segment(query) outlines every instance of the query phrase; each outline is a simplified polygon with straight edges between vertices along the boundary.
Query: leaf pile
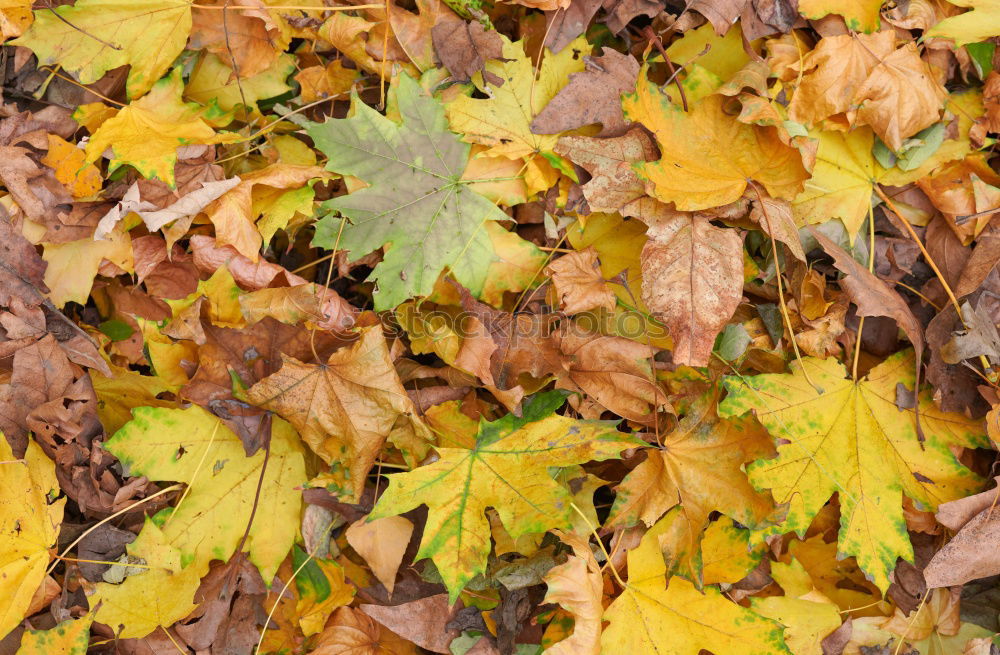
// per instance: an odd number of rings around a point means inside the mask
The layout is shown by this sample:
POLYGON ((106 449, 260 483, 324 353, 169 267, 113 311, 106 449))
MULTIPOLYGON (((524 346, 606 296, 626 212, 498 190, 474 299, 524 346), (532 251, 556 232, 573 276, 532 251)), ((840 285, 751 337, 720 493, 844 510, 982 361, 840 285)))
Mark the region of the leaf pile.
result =
POLYGON ((700 655, 988 655, 1000 652, 1000 519, 996 470, 1000 431, 1000 8, 983 0, 741 2, 724 0, 386 0, 380 4, 323 0, 8 0, 0 3, 3 88, 0 123, 0 652, 13 654, 390 655, 700 655))

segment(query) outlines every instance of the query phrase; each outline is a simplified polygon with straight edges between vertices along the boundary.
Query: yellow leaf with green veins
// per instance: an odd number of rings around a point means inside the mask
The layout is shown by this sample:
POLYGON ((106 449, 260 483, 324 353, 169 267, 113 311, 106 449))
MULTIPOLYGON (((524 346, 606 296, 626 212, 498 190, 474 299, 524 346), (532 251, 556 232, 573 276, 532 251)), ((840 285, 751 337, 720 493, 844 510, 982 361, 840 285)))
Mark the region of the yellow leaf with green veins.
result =
POLYGON ((112 155, 108 172, 113 171, 123 165, 131 165, 146 178, 156 178, 174 186, 174 166, 177 160, 176 151, 181 145, 227 143, 239 140, 241 136, 234 134, 217 134, 205 119, 210 117, 205 108, 182 102, 183 81, 180 68, 175 68, 172 73, 155 84, 148 94, 121 109, 115 116, 105 121, 93 135, 86 148, 87 161, 95 162, 110 148, 112 155))
POLYGON ((887 359, 859 381, 848 380, 845 366, 833 358, 822 360, 810 357, 791 365, 791 373, 725 379, 729 394, 718 410, 721 416, 739 416, 751 410, 779 443, 777 458, 757 461, 748 467, 749 480, 759 489, 770 489, 777 503, 788 503, 786 520, 763 533, 767 535, 795 531, 803 535, 814 517, 834 493, 838 493, 841 507, 840 554, 855 556, 860 566, 883 592, 887 589, 898 557, 912 562, 913 553, 903 516, 902 497, 904 493, 932 512, 941 503, 974 493, 982 481, 958 462, 948 446, 989 447, 980 423, 936 409, 928 393, 920 394, 920 419, 925 441, 918 440, 914 410, 897 408, 897 384, 913 386, 912 352, 904 351, 887 359))
POLYGON ((192 26, 191 3, 185 0, 78 0, 73 6, 65 5, 35 13, 35 21, 24 35, 12 43, 30 48, 38 57, 40 64, 57 64, 76 74, 83 84, 97 82, 107 71, 126 65, 131 66, 127 83, 129 98, 137 98, 150 89, 167 70, 184 48, 192 26))
POLYGON ((549 392, 526 399, 521 418, 510 414, 494 422, 481 421, 473 448, 438 447, 439 460, 409 472, 389 476, 389 486, 368 518, 378 518, 402 514, 425 503, 430 509, 417 558, 431 558, 438 569, 453 603, 467 582, 485 570, 490 547, 490 528, 484 512, 489 506, 497 511, 505 528, 514 540, 528 533, 540 533, 553 528, 571 529, 575 515, 571 494, 551 477, 548 467, 564 467, 589 461, 617 458, 621 451, 641 445, 637 440, 616 431, 610 422, 575 420, 552 413, 566 401, 562 392, 549 392))

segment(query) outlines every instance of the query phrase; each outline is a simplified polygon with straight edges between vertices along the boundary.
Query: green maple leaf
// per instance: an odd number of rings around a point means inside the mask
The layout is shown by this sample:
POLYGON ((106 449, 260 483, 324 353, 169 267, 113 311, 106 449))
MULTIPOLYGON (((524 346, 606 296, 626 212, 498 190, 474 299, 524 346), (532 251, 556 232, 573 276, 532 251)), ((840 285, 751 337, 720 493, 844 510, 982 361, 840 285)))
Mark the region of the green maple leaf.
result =
POLYGON ((504 526, 513 538, 557 528, 571 529, 575 514, 570 493, 553 479, 548 467, 564 467, 589 461, 617 458, 621 451, 644 444, 638 440, 616 431, 611 422, 575 420, 552 413, 564 403, 565 395, 557 391, 537 395, 525 401, 522 416, 508 415, 494 422, 481 421, 472 447, 439 447, 439 460, 413 471, 389 476, 389 485, 369 518, 373 519, 401 514, 425 503, 430 509, 417 558, 431 558, 437 567, 453 601, 468 581, 485 570, 490 547, 491 531, 484 511, 490 506, 497 511, 504 526))
POLYGON ((328 201, 322 206, 347 218, 347 224, 331 214, 317 222, 313 245, 348 251, 354 260, 386 245, 384 260, 374 268, 371 278, 378 283, 374 298, 376 310, 394 307, 410 297, 429 295, 439 275, 446 268, 477 297, 484 287, 490 263, 497 259, 484 223, 510 219, 489 200, 467 186, 474 181, 462 179, 470 147, 449 130, 443 107, 411 78, 402 74, 389 106, 397 106, 402 119, 401 125, 383 116, 354 97, 355 114, 348 119, 333 119, 309 126, 307 132, 328 159, 326 167, 331 171, 360 178, 370 186, 328 201))

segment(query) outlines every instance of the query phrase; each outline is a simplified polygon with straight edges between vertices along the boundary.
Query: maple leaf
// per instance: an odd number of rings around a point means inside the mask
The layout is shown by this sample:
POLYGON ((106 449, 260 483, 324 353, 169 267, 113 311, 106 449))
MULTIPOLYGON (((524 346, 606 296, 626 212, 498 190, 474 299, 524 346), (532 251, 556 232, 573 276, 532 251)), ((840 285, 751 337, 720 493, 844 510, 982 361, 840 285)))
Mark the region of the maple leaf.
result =
POLYGON ((326 363, 321 365, 304 363, 283 354, 281 370, 253 385, 247 392, 252 403, 277 412, 297 428, 306 442, 325 462, 335 464, 336 489, 351 497, 360 495, 364 488, 365 480, 387 437, 402 439, 403 443, 430 442, 430 434, 419 418, 393 366, 388 347, 380 327, 362 328, 357 342, 331 354, 326 363))
POLYGON ((440 273, 447 268, 463 285, 477 295, 482 292, 491 262, 496 259, 484 222, 508 220, 508 216, 488 200, 469 188, 470 181, 462 178, 470 148, 448 130, 441 105, 423 91, 413 79, 403 74, 393 94, 403 120, 400 126, 354 98, 355 116, 311 125, 306 131, 328 158, 326 169, 360 178, 372 186, 325 202, 323 208, 339 212, 351 222, 346 224, 330 215, 317 221, 314 245, 347 251, 353 260, 385 246, 385 255, 369 277, 378 284, 374 296, 376 309, 392 308, 412 296, 429 296, 440 273))
POLYGON ((49 501, 59 491, 54 464, 34 441, 29 441, 24 459, 15 459, 7 439, 0 435, 0 461, 4 469, 0 479, 0 542, 0 587, 6 600, 0 608, 0 634, 6 635, 21 622, 34 594, 44 580, 49 559, 49 549, 55 545, 63 515, 66 498, 49 501))
MULTIPOLYGON (((233 77, 233 70, 229 67, 217 56, 206 53, 198 62, 192 71, 184 92, 185 96, 204 105, 208 105, 213 101, 223 110, 228 111, 245 104, 254 109, 260 100, 282 95, 292 89, 285 81, 295 71, 295 58, 291 55, 283 54, 269 67, 263 71, 238 82, 233 77)), ((306 102, 310 101, 303 97, 306 102)))
POLYGON ((826 131, 815 134, 819 142, 813 174, 806 187, 792 202, 793 214, 797 220, 806 223, 823 223, 833 218, 839 218, 847 229, 849 237, 853 240, 863 225, 871 206, 871 198, 875 184, 886 174, 886 169, 876 162, 871 152, 875 137, 869 129, 859 128, 846 133, 826 131))
POLYGON ((695 400, 674 431, 663 437, 663 447, 647 449, 647 458, 627 475, 616 489, 616 497, 608 521, 609 526, 653 525, 664 513, 679 505, 679 514, 672 519, 669 529, 663 530, 660 542, 668 562, 667 574, 684 576, 700 587, 702 578, 701 538, 712 511, 720 511, 746 526, 760 526, 771 510, 770 499, 754 490, 747 481, 742 469, 744 463, 770 454, 771 448, 766 432, 752 419, 719 419, 716 415, 717 397, 722 389, 710 388, 695 400))
POLYGON ((557 259, 544 270, 551 278, 555 294, 563 310, 567 315, 600 308, 613 309, 616 301, 613 293, 599 271, 596 251, 591 247, 583 250, 569 253, 557 259))
POLYGON ((724 111, 724 96, 710 95, 696 102, 686 111, 676 105, 651 82, 640 82, 636 92, 623 98, 623 108, 627 119, 642 123, 655 134, 661 153, 659 161, 635 164, 636 170, 648 181, 647 190, 659 200, 674 203, 677 209, 691 211, 724 205, 739 200, 751 180, 761 184, 772 197, 792 199, 808 177, 797 150, 782 143, 775 128, 743 124, 724 111))
POLYGON ((555 181, 553 166, 565 168, 553 150, 558 140, 558 134, 539 135, 532 132, 531 122, 567 83, 569 74, 583 71, 584 65, 580 52, 589 52, 589 45, 581 37, 557 54, 546 54, 536 75, 534 64, 525 52, 523 43, 504 39, 503 59, 487 61, 486 71, 500 79, 500 84, 479 83, 478 89, 490 96, 482 100, 462 95, 447 105, 446 110, 451 127, 463 133, 463 140, 489 146, 488 154, 513 159, 523 158, 527 165, 525 176, 530 192, 546 189, 555 181))
POLYGON ((554 528, 570 529, 573 520, 570 493, 551 478, 546 469, 618 457, 621 451, 640 444, 635 440, 615 431, 610 423, 599 421, 580 421, 552 414, 566 400, 562 392, 549 392, 526 399, 520 418, 511 414, 492 422, 482 420, 472 448, 437 447, 439 460, 409 472, 389 476, 389 485, 369 517, 376 518, 401 514, 425 503, 430 509, 417 558, 432 558, 439 571, 453 603, 467 582, 485 569, 490 546, 490 530, 484 511, 490 506, 497 511, 505 528, 513 538, 554 528))
POLYGON ((153 570, 127 577, 121 585, 98 583, 93 605, 104 599, 95 619, 113 626, 124 625, 123 636, 144 636, 160 625, 168 626, 194 609, 191 600, 212 559, 228 560, 244 539, 252 561, 269 581, 290 549, 298 528, 301 494, 294 488, 306 480, 302 447, 292 427, 279 420, 274 422, 266 470, 261 474, 266 454, 260 452, 248 458, 240 441, 220 420, 196 405, 186 409, 140 407, 133 410, 133 418, 104 445, 134 475, 144 475, 150 479, 182 482, 189 486, 175 508, 166 508, 147 521, 137 539, 128 548, 129 554, 145 561, 153 570), (170 588, 170 594, 160 596, 156 613, 143 608, 137 599, 145 597, 149 588, 163 588, 170 588), (252 513, 255 520, 247 527, 252 513))
POLYGON ((855 556, 860 566, 884 592, 898 557, 912 562, 913 552, 902 515, 903 493, 929 508, 969 493, 980 484, 977 476, 960 465, 948 447, 953 444, 974 447, 985 442, 978 423, 936 409, 927 394, 920 394, 921 424, 926 440, 918 440, 913 409, 901 410, 896 405, 897 384, 913 385, 912 355, 904 351, 890 357, 857 383, 846 378, 845 366, 833 359, 819 360, 811 357, 792 364, 790 374, 765 374, 746 379, 726 378, 729 395, 719 407, 719 416, 732 417, 751 410, 774 437, 782 439, 776 459, 759 460, 748 467, 749 480, 758 488, 770 489, 777 503, 788 503, 787 516, 779 526, 764 531, 771 534, 795 531, 801 535, 833 493, 839 493, 841 508, 840 553, 855 556))
POLYGON ((789 564, 777 562, 771 564, 771 576, 783 589, 785 595, 752 599, 752 607, 755 612, 785 625, 785 643, 794 654, 822 653, 822 640, 841 625, 841 615, 838 607, 813 586, 810 576, 797 560, 793 559, 789 564))
POLYGON ((96 82, 108 71, 126 65, 130 66, 127 87, 129 98, 137 98, 150 89, 166 71, 183 49, 192 26, 191 5, 187 0, 80 0, 71 6, 65 5, 36 13, 34 22, 25 34, 13 43, 30 48, 43 64, 57 64, 77 74, 84 85, 96 82))
POLYGON ((680 578, 667 579, 665 567, 658 543, 658 531, 652 530, 644 535, 640 545, 627 553, 629 578, 622 593, 605 611, 604 620, 610 622, 602 635, 603 652, 668 653, 679 655, 696 655, 704 649, 716 653, 740 653, 746 655, 789 655, 779 625, 730 601, 716 589, 709 587, 700 592, 689 582, 680 578))
POLYGON ((219 134, 205 121, 206 109, 182 101, 183 82, 181 68, 175 68, 170 75, 157 82, 146 96, 130 104, 102 124, 89 141, 85 150, 88 162, 95 162, 109 148, 113 154, 108 170, 113 171, 123 165, 131 165, 146 178, 157 178, 174 187, 174 166, 177 160, 176 149, 182 145, 196 143, 206 144, 232 142, 241 138, 234 134, 219 134))

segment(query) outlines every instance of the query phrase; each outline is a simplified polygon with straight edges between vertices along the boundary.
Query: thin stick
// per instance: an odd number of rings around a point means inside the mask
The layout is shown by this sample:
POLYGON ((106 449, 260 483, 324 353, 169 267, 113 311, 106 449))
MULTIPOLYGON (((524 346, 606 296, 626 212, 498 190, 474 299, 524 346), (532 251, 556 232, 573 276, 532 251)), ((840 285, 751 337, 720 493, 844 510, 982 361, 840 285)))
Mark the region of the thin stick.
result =
POLYGON ((63 551, 49 567, 46 572, 46 575, 50 574, 58 564, 59 560, 58 557, 64 556, 78 544, 88 535, 100 526, 110 521, 119 516, 132 510, 136 507, 164 494, 180 489, 183 486, 179 484, 174 484, 128 506, 116 512, 96 523, 82 533, 68 546, 63 551))
POLYGON ((307 557, 292 574, 281 589, 274 604, 269 612, 261 633, 259 640, 253 655, 259 655, 268 626, 282 598, 294 580, 301 571, 315 556, 311 553, 307 553, 307 557))
POLYGON ((59 13, 51 6, 47 6, 46 8, 61 21, 73 29, 76 30, 89 37, 105 46, 117 51, 121 51, 122 47, 110 43, 90 33, 71 22, 59 13))
MULTIPOLYGON (((870 203, 868 220, 869 226, 869 256, 868 267, 869 273, 874 273, 875 241, 874 221, 873 208, 870 203)), ((861 343, 865 317, 860 316, 856 339, 852 369, 852 379, 857 381, 858 377, 857 373, 861 347, 861 343)))
POLYGON ((570 503, 571 508, 577 512, 593 535, 599 547, 606 558, 607 566, 611 571, 616 580, 622 588, 627 588, 626 584, 617 571, 611 561, 611 557, 600 538, 595 528, 588 518, 575 503, 570 503))
POLYGON ((769 216, 761 192, 754 181, 747 180, 756 193, 762 214, 767 224, 767 231, 771 241, 776 273, 776 281, 779 300, 779 305, 783 317, 789 331, 790 339, 794 354, 806 381, 818 392, 822 393, 821 388, 812 381, 804 364, 796 341, 794 332, 784 295, 781 270, 779 262, 779 252, 769 216))
POLYGON ((222 13, 225 43, 227 51, 231 61, 234 75, 240 95, 243 106, 249 108, 244 92, 240 78, 240 74, 239 65, 231 46, 230 42, 228 26, 228 11, 231 0, 226 0, 222 13))

